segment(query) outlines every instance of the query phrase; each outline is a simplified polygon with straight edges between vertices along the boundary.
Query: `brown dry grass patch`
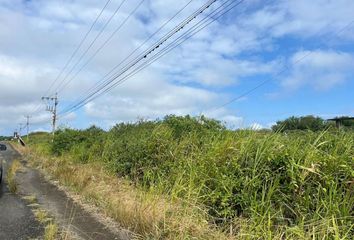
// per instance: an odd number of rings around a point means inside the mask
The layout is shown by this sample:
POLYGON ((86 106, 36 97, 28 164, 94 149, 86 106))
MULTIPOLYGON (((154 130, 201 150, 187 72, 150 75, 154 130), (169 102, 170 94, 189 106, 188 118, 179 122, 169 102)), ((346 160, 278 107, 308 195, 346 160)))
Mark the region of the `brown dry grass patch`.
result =
POLYGON ((78 194, 84 202, 92 204, 99 208, 104 214, 118 222, 120 226, 136 234, 136 238, 165 239, 230 239, 230 237, 213 228, 207 220, 207 215, 203 210, 196 206, 189 204, 182 204, 177 201, 167 199, 167 197, 141 190, 134 186, 127 180, 121 179, 106 172, 102 166, 93 163, 85 164, 75 163, 70 159, 62 157, 55 157, 45 156, 40 152, 33 149, 15 147, 27 158, 32 166, 39 168, 51 177, 57 180, 63 185, 78 194))

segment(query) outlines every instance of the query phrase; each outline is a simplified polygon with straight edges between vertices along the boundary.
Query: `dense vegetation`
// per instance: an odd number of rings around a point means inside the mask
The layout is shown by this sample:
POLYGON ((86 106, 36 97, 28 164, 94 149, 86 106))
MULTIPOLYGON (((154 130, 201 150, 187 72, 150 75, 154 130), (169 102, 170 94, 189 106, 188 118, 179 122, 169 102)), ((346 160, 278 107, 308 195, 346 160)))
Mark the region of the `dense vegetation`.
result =
POLYGON ((207 210, 210 217, 208 221, 216 223, 222 229, 230 229, 248 239, 354 239, 354 132, 316 127, 321 132, 303 131, 294 131, 287 134, 244 130, 232 131, 225 129, 220 122, 204 118, 167 116, 163 120, 153 121, 142 121, 135 123, 120 123, 107 132, 95 127, 83 130, 64 129, 57 131, 54 142, 49 145, 52 154, 58 156, 67 156, 84 165, 93 162, 103 164, 108 171, 128 179, 146 191, 153 190, 188 203, 196 204, 207 210))
MULTIPOLYGON (((315 117, 315 116, 310 115, 308 116, 298 117, 294 117, 294 116, 286 119, 282 121, 279 121, 272 127, 273 131, 282 132, 294 130, 301 130, 306 131, 304 130, 317 131, 322 131, 330 128, 334 128, 336 127, 334 122, 325 120, 319 117, 315 117)), ((347 117, 340 117, 335 119, 341 120, 341 127, 347 129, 354 129, 354 120, 350 120, 344 119, 347 117)))
POLYGON ((11 137, 5 136, 0 136, 0 141, 6 141, 11 140, 11 137))

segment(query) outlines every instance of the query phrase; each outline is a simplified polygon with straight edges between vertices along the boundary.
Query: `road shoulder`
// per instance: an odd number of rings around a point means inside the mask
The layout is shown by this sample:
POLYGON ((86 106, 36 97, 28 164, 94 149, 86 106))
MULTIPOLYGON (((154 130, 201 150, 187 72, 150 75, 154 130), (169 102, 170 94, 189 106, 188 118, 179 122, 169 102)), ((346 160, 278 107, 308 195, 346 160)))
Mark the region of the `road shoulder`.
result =
POLYGON ((110 221, 106 219, 94 210, 95 208, 82 203, 65 189, 49 179, 46 178, 39 170, 30 168, 23 157, 21 162, 23 166, 22 171, 18 172, 16 179, 18 186, 18 193, 23 196, 31 196, 35 197, 41 209, 43 209, 51 215, 59 225, 61 230, 77 239, 131 239, 129 232, 122 229, 110 221))
POLYGON ((28 203, 17 194, 10 191, 7 184, 7 171, 12 163, 19 155, 10 148, 9 151, 4 152, 0 153, 0 158, 3 158, 4 164, 4 172, 3 181, 0 186, 0 239, 9 240, 34 239, 40 239, 44 234, 44 226, 36 218, 30 206, 28 206, 28 203))

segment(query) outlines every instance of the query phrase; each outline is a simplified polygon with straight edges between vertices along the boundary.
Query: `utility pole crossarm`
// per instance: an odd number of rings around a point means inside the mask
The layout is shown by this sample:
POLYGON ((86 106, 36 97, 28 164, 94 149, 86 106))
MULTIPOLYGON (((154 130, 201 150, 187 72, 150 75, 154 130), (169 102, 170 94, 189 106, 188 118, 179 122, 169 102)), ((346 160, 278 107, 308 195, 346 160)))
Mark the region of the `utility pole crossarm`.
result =
POLYGON ((53 116, 52 117, 52 132, 53 136, 54 136, 56 128, 57 114, 57 107, 59 103, 58 98, 58 96, 56 92, 55 97, 42 97, 42 100, 47 100, 47 104, 46 111, 51 112, 53 116))

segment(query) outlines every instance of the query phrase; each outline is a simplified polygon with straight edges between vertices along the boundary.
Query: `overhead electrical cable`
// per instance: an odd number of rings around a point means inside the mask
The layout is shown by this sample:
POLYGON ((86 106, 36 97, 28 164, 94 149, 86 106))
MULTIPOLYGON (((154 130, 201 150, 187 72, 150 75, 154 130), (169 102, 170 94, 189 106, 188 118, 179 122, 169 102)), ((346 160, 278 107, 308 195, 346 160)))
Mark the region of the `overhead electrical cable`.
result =
POLYGON ((101 16, 107 7, 111 0, 108 0, 105 4, 104 6, 97 16, 94 21, 91 25, 89 29, 82 39, 79 44, 70 57, 56 78, 54 82, 48 90, 46 94, 43 95, 47 95, 47 94, 59 79, 71 62, 76 54, 82 46, 86 40, 101 16))
MULTIPOLYGON (((118 82, 117 81, 114 85, 110 86, 110 89, 106 89, 105 92, 103 92, 99 95, 105 94, 103 93, 107 92, 112 88, 116 87, 117 85, 122 83, 132 76, 136 74, 138 72, 150 65, 158 59, 169 52, 174 49, 174 47, 170 47, 170 49, 166 52, 162 53, 162 55, 160 56, 155 55, 152 59, 151 58, 152 62, 150 62, 146 65, 141 66, 141 67, 122 79, 118 82)), ((273 79, 266 79, 259 84, 240 95, 232 99, 218 107, 212 109, 216 110, 221 108, 232 103, 233 102, 238 100, 246 96, 264 85, 272 80, 273 79)), ((295 65, 299 63, 312 54, 312 52, 309 52, 305 54, 305 55, 294 61, 293 65, 295 65)), ((350 23, 345 26, 345 27, 338 31, 335 35, 337 35, 349 28, 353 23, 354 25, 354 21, 351 21, 350 23)), ((288 66, 285 66, 283 70, 279 71, 274 77, 278 75, 280 75, 288 70, 288 66)), ((184 41, 188 40, 192 35, 191 36, 183 40, 184 41)), ((96 98, 100 96, 96 96, 95 98, 96 98)), ((91 101, 95 99, 91 99, 90 101, 91 101)))
MULTIPOLYGON (((89 29, 81 40, 79 44, 75 49, 69 58, 66 62, 64 66, 61 70, 57 76, 46 91, 44 92, 43 96, 49 95, 48 94, 54 86, 64 72, 67 68, 73 59, 86 40, 101 16, 111 1, 112 0, 107 0, 107 1, 97 16, 94 21, 91 25, 89 29)), ((32 114, 36 113, 40 108, 41 104, 39 104, 35 109, 32 114)))
MULTIPOLYGON (((172 42, 167 46, 162 49, 162 50, 147 61, 143 63, 135 70, 116 82, 112 85, 107 88, 102 92, 93 99, 95 99, 109 91, 115 87, 121 84, 136 74, 152 64, 162 57, 164 56, 189 39, 222 16, 233 9, 235 7, 242 3, 244 0, 235 3, 233 0, 229 0, 225 2, 232 2, 228 5, 226 7, 222 5, 217 9, 219 11, 211 13, 201 20, 194 26, 185 33, 172 42), (224 11, 222 14, 218 16, 222 11, 224 11), (209 22, 205 22, 205 20, 210 20, 209 22), (222 6, 224 9, 219 10, 222 6), (231 7, 228 9, 226 8, 231 7)), ((115 77, 118 78, 119 76, 115 77)))
MULTIPOLYGON (((170 31, 163 37, 144 52, 137 57, 131 61, 121 70, 121 74, 126 72, 137 64, 142 60, 146 58, 146 57, 157 49, 170 38, 181 30, 192 21, 199 15, 201 14, 207 9, 214 3, 218 0, 209 0, 209 1, 192 14, 170 31)), ((92 94, 89 96, 93 95, 104 88, 107 84, 106 82, 103 86, 92 94)), ((61 113, 69 111, 65 110, 61 113)), ((71 107, 75 109, 75 106, 71 107)), ((115 79, 109 81, 111 82, 115 79)), ((116 79, 117 77, 114 78, 116 79)))
POLYGON ((158 33, 168 24, 184 10, 194 1, 192 0, 191 0, 185 5, 169 19, 163 24, 153 33, 146 39, 134 50, 127 56, 111 69, 107 74, 102 77, 102 79, 95 84, 90 88, 86 91, 89 92, 100 87, 100 82, 102 85, 102 81, 106 78, 108 77, 119 67, 131 57, 158 33))
MULTIPOLYGON (((112 85, 103 92, 102 92, 98 95, 94 96, 94 98, 89 99, 79 105, 74 109, 73 108, 74 111, 79 108, 83 106, 89 102, 95 99, 103 94, 108 91, 125 81, 129 78, 134 75, 138 72, 150 65, 158 59, 169 52, 169 51, 173 50, 174 47, 170 47, 170 49, 166 52, 162 53, 162 56, 160 52, 160 56, 156 55, 152 58, 150 62, 142 64, 139 68, 135 70, 131 73, 120 80, 113 85, 112 85)), ((219 109, 234 102, 251 93, 261 87, 273 79, 266 79, 259 84, 240 95, 234 98, 218 107, 211 109, 214 110, 219 109)), ((294 62, 293 65, 295 65, 302 61, 306 58, 310 56, 313 52, 309 52, 294 62)), ((335 33, 335 35, 337 35, 341 33, 350 27, 354 22, 354 21, 349 22, 346 26, 335 33)), ((289 69, 286 65, 283 70, 279 71, 275 76, 283 73, 289 69)), ((183 40, 186 41, 189 37, 185 39, 183 40)), ((228 11, 232 10, 230 8, 228 11)), ((167 46, 165 49, 168 48, 167 46)), ((223 13, 224 14, 227 12, 223 13)))
MULTIPOLYGON (((213 2, 217 1, 215 0, 211 1, 213 2)), ((116 68, 118 66, 113 67, 116 68)), ((178 27, 174 28, 177 29, 177 28, 178 27)), ((167 35, 166 33, 165 37, 167 35)), ((171 32, 172 32, 172 31, 171 30, 171 32)), ((112 71, 112 70, 111 69, 111 71, 112 71)), ((113 69, 113 71, 114 71, 114 70, 113 69)), ((108 75, 109 75, 109 74, 108 73, 108 75)), ((107 76, 107 75, 106 74, 106 76, 107 76)))
POLYGON ((57 88, 56 92, 59 92, 62 87, 63 84, 66 84, 66 81, 67 79, 72 73, 89 51, 94 45, 99 38, 103 33, 109 24, 117 14, 121 8, 122 6, 127 0, 122 0, 110 17, 105 23, 98 33, 96 35, 89 45, 85 50, 80 56, 73 66, 72 66, 70 70, 65 76, 59 84, 57 88))
MULTIPOLYGON (((108 87, 110 89, 107 89, 100 93, 96 96, 93 96, 96 94, 92 94, 87 97, 87 98, 80 102, 80 104, 77 104, 78 106, 75 105, 72 109, 77 109, 81 107, 87 103, 100 96, 106 92, 110 90, 121 82, 126 80, 133 75, 134 75, 139 71, 140 71, 144 68, 145 68, 153 62, 146 62, 148 63, 143 63, 143 66, 141 66, 133 72, 127 76, 124 77, 114 84, 114 86, 108 87)), ((213 18, 212 21, 215 21, 218 13, 219 14, 221 12, 219 9, 223 7, 227 2, 231 2, 228 0, 221 6, 219 7, 207 16, 197 24, 196 23, 197 26, 201 24, 199 23, 205 22, 205 19, 212 17, 213 18), (220 11, 217 12, 215 13, 216 10, 218 10, 220 11)), ((234 7, 242 2, 244 0, 237 2, 236 3, 233 7, 234 7)), ((119 76, 115 76, 113 80, 117 79, 117 78, 122 75, 122 72, 119 76)), ((179 39, 180 39, 187 34, 184 34, 184 35, 178 38, 179 39)), ((149 54, 151 54, 152 51, 150 50, 149 54)), ((105 86, 109 85, 106 82, 105 86)), ((235 3, 236 2, 231 1, 233 3, 235 3)), ((123 71, 124 73, 127 71, 123 71)), ((231 4, 227 5, 230 6, 231 4)), ((193 20, 195 18, 194 16, 193 20)), ((112 80, 109 81, 112 82, 112 80)), ((157 60, 156 58, 155 61, 157 60)))
MULTIPOLYGON (((141 0, 138 4, 129 14, 123 21, 111 34, 105 41, 89 58, 67 82, 58 89, 58 92, 60 92, 64 90, 78 75, 96 56, 110 41, 119 31, 127 22, 135 13, 138 10, 145 0, 141 0)), ((123 0, 124 3, 127 0, 123 0)))
MULTIPOLYGON (((289 66, 285 65, 282 70, 278 71, 273 77, 271 77, 260 82, 260 83, 244 92, 219 106, 211 108, 206 111, 213 111, 218 110, 232 103, 241 99, 255 91, 268 83, 273 80, 273 78, 278 76, 289 70, 289 66)), ((297 59, 293 62, 292 66, 296 65, 301 62, 308 57, 314 53, 310 51, 309 51, 301 57, 297 59)), ((350 26, 354 24, 354 21, 351 21, 345 26, 333 34, 331 37, 336 36, 347 30, 350 26)))
MULTIPOLYGON (((97 92, 88 96, 87 98, 82 101, 66 111, 76 110, 99 96, 110 90, 114 87, 121 83, 121 82, 126 80, 151 64, 158 59, 164 55, 168 53, 166 50, 170 51, 176 47, 180 44, 188 39, 222 16, 231 10, 242 2, 244 0, 237 2, 232 1, 225 7, 226 3, 231 1, 227 1, 218 8, 208 15, 202 20, 198 23, 185 34, 177 39, 180 40, 187 35, 193 31, 190 30, 196 30, 195 26, 203 26, 192 33, 188 38, 183 40, 177 44, 173 43, 166 47, 160 53, 155 55, 155 58, 148 62, 144 63, 140 66, 134 71, 121 79, 117 82, 112 85, 102 92, 97 94, 97 92), (207 22, 204 20, 208 19, 211 21, 207 22), (220 9, 224 7, 229 9, 220 9), (96 95, 93 99, 92 97, 96 94, 96 95), (204 23, 204 26, 200 25, 204 23), (164 52, 164 54, 160 54, 164 52)), ((111 82, 121 76, 122 76, 122 73, 110 80, 111 82)), ((147 54, 151 54, 151 49, 147 54)), ((126 69, 122 72, 124 73, 127 72, 126 69)), ((106 83, 105 86, 109 86, 106 83)))

